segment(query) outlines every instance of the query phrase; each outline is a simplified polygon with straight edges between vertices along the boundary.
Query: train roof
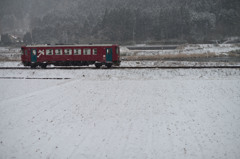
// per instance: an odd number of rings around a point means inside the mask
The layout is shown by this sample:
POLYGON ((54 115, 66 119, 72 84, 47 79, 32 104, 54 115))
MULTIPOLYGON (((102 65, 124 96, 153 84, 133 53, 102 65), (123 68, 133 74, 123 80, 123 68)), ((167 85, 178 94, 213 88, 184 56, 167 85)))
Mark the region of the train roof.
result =
POLYGON ((104 46, 108 47, 112 46, 116 46, 118 44, 83 44, 79 45, 27 45, 22 47, 93 47, 96 46, 94 47, 104 46))

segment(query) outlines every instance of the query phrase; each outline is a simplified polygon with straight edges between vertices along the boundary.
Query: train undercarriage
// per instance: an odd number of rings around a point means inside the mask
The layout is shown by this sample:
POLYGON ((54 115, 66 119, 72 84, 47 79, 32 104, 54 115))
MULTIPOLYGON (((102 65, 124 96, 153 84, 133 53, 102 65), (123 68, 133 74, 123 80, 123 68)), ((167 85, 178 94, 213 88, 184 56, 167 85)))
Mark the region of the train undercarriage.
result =
POLYGON ((23 62, 24 67, 25 66, 29 66, 34 69, 34 68, 41 67, 43 69, 45 69, 48 65, 61 66, 84 66, 95 65, 96 68, 100 68, 102 66, 107 66, 105 67, 110 68, 113 66, 111 65, 118 66, 120 65, 120 61, 114 62, 105 62, 89 61, 50 61, 52 62, 49 61, 45 62, 23 62))

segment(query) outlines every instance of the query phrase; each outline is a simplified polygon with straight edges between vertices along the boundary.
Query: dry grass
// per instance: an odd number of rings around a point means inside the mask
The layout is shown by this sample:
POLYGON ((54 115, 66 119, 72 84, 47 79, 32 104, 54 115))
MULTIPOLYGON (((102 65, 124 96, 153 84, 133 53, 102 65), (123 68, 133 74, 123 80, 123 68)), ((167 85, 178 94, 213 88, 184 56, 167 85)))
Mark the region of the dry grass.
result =
POLYGON ((19 56, 1 56, 0 54, 0 61, 20 61, 21 59, 21 57, 19 56))
POLYGON ((13 61, 20 61, 22 60, 14 59, 2 58, 0 58, 0 62, 13 61))
POLYGON ((129 61, 148 60, 156 60, 173 59, 182 59, 199 58, 205 58, 214 57, 225 56, 223 55, 217 55, 214 53, 205 53, 203 54, 174 54, 158 55, 150 55, 134 56, 126 56, 125 55, 124 60, 129 61))
POLYGON ((229 54, 229 56, 236 57, 240 57, 240 50, 233 50, 235 51, 231 51, 229 54))

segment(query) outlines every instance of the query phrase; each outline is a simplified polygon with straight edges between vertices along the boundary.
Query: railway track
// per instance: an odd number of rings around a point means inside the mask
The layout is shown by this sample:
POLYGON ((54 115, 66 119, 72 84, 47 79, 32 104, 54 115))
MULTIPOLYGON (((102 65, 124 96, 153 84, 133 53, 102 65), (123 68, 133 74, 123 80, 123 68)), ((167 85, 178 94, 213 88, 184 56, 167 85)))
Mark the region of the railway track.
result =
POLYGON ((0 79, 25 79, 28 80, 26 79, 40 80, 38 79, 45 80, 63 80, 72 79, 70 78, 40 78, 42 77, 38 78, 36 78, 32 77, 34 78, 28 77, 0 77, 0 79))
MULTIPOLYGON (((154 66, 150 67, 114 67, 110 68, 111 71, 111 69, 239 69, 240 67, 240 66, 154 66)), ((97 68, 93 67, 48 67, 46 70, 51 69, 80 69, 78 70, 85 69, 94 69, 98 70, 97 68)), ((39 69, 41 68, 32 69, 29 67, 0 67, 0 70, 5 70, 3 69, 12 70, 16 69, 36 70, 45 70, 46 69, 39 69)), ((99 69, 108 69, 110 69, 109 68, 103 67, 99 69)))
MULTIPOLYGON (((161 66, 159 67, 113 67, 109 69, 110 68, 104 67, 98 69, 94 67, 49 67, 45 69, 35 68, 37 69, 32 69, 29 67, 0 67, 0 70, 7 70, 11 71, 16 70, 33 70, 31 71, 38 70, 69 70, 73 69, 84 70, 88 69, 91 70, 111 70, 132 69, 130 70, 139 69, 178 69, 239 69, 240 71, 240 66, 170 66, 172 67, 166 66, 161 66)), ((52 77, 27 77, 14 77, 6 76, 4 77, 0 77, 0 79, 23 79, 40 80, 67 80, 72 78, 52 77)))

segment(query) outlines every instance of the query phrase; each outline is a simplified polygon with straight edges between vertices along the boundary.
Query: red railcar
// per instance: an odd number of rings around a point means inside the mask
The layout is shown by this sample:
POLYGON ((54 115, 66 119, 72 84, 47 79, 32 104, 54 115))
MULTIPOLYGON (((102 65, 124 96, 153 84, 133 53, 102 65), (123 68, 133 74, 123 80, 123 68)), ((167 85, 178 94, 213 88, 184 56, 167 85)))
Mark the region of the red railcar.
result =
POLYGON ((21 59, 24 66, 31 66, 31 68, 35 68, 39 65, 42 69, 48 67, 46 66, 52 64, 56 66, 83 66, 94 65, 98 68, 102 66, 103 65, 107 66, 109 68, 113 65, 119 66, 121 61, 120 60, 120 50, 118 45, 114 45, 110 44, 112 45, 33 45, 25 46, 21 47, 22 53, 21 59))

